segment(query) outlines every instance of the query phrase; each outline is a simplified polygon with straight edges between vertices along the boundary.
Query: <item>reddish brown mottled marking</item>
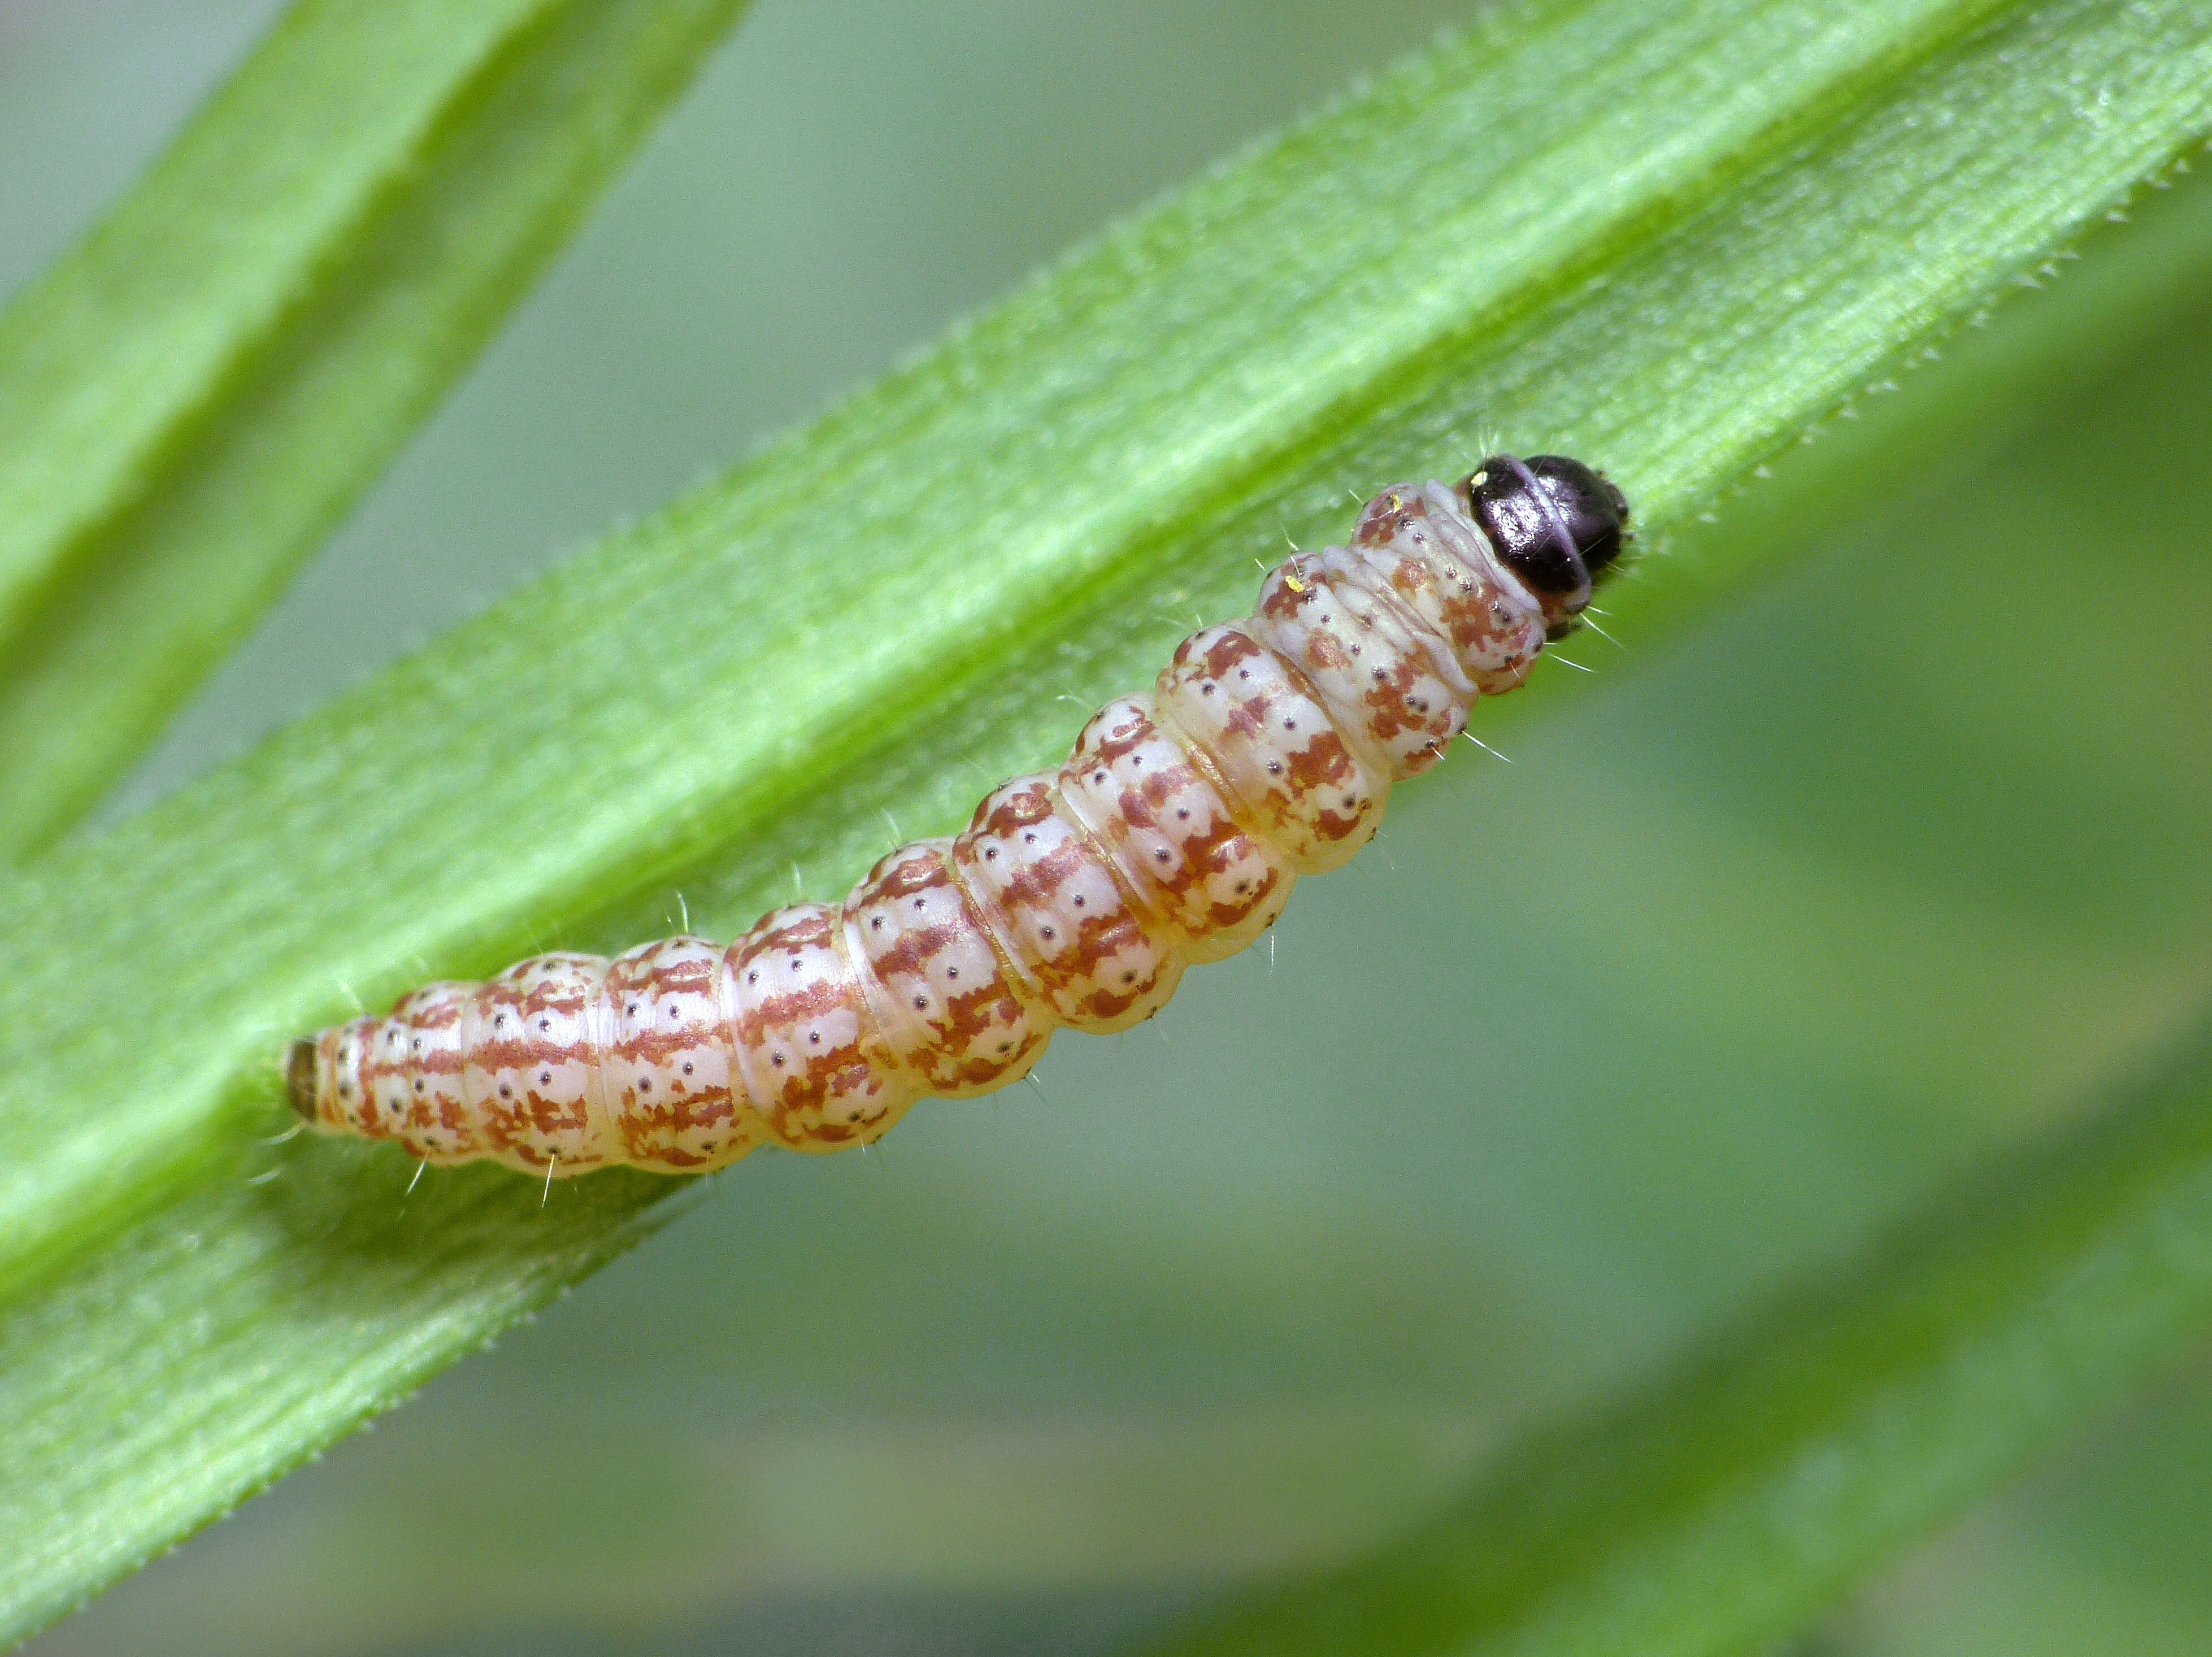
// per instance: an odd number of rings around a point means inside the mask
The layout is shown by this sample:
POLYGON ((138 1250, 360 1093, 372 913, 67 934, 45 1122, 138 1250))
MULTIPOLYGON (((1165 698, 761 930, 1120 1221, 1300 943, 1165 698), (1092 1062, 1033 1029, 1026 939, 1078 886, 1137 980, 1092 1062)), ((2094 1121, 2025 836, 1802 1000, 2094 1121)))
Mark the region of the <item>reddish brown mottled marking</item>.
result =
POLYGON ((617 957, 606 968, 605 998, 610 1029, 602 1090, 623 1150, 619 1161, 657 1171, 694 1172, 734 1160, 767 1138, 764 1123, 732 1097, 732 1054, 724 1002, 722 949, 702 939, 681 936, 648 944, 617 957))
POLYGON ((411 1155, 426 1159, 459 1160, 482 1149, 475 1130, 478 1117, 470 1109, 463 1083, 463 1056, 471 1033, 465 1027, 474 986, 438 982, 414 992, 395 1008, 394 1023, 403 1020, 410 1032, 404 1060, 407 1108, 394 1135, 411 1155))
POLYGON ((843 910, 848 935, 868 969, 861 977, 890 1048, 929 1095, 953 1097, 986 1093, 1027 1072, 1044 1051, 1052 1022, 1033 1016, 1034 994, 1010 972, 976 903, 961 889, 949 858, 951 841, 908 844, 883 859, 848 899, 843 910))
POLYGON ((771 912, 728 951, 735 998, 732 1021, 747 1097, 776 1143, 798 1150, 826 1150, 867 1142, 883 1133, 921 1094, 917 1080, 896 1060, 868 1005, 868 997, 847 955, 841 910, 806 902, 771 912))
POLYGON ((1401 780, 1433 766, 1463 728, 1475 687, 1456 661, 1389 590, 1371 584, 1371 571, 1356 554, 1333 549, 1322 555, 1295 558, 1273 573, 1263 586, 1259 612, 1249 625, 1255 636, 1296 668, 1327 706, 1331 718, 1372 767, 1401 780))
POLYGON ((1279 915, 1296 877, 1289 860, 1263 838, 1245 829, 1192 749, 1158 725, 1149 697, 1129 696, 1108 704, 1085 727, 1060 782, 1062 792, 1145 908, 1164 920, 1182 956, 1194 962, 1224 958, 1249 944, 1279 915))
MULTIPOLYGON (((813 1152, 869 1143, 922 1096, 983 1094, 1029 1071, 1059 1026, 1109 1032, 1146 1018, 1170 997, 1186 965, 1236 953, 1274 922, 1299 876, 1336 868, 1374 833, 1393 784, 1432 767, 1462 731, 1474 701, 1520 684, 1547 637, 1587 597, 1540 598, 1507 567, 1473 519, 1467 487, 1431 483, 1386 489, 1367 506, 1350 546, 1291 557, 1266 578, 1256 616, 1187 638, 1151 694, 1117 698, 1093 716, 1060 770, 1013 779, 986 797, 961 835, 898 847, 839 904, 801 903, 773 912, 726 949, 686 936, 641 946, 612 960, 562 954, 524 962, 485 985, 430 985, 404 999, 387 1019, 356 1019, 290 1048, 285 1083, 295 1108, 318 1129, 391 1139, 432 1162, 487 1156, 537 1174, 567 1174, 614 1162, 673 1174, 714 1169, 766 1143, 813 1152)), ((1519 566, 1559 586, 1524 550, 1519 566)))
POLYGON ((1092 835, 1068 810, 1053 776, 1032 776, 1006 783, 981 803, 969 829, 954 841, 953 859, 1002 951, 1021 968, 1023 976, 1053 1021, 1096 1034, 1123 1029, 1146 1017, 1170 997, 1182 969, 1182 959, 1146 926, 1092 835))
POLYGON ((1328 713, 1311 684, 1292 666, 1240 627, 1208 628, 1185 640, 1159 681, 1155 701, 1162 714, 1212 762, 1233 798, 1261 835, 1282 852, 1299 874, 1322 873, 1341 865, 1370 838, 1387 802, 1389 776, 1364 759, 1328 713))
POLYGON ((378 1022, 364 1036, 360 1065, 360 1089, 349 1116, 359 1132, 372 1138, 395 1138, 406 1116, 410 1090, 405 1059, 412 1030, 408 1019, 410 998, 402 998, 391 1019, 378 1022))
POLYGON ((497 1159, 526 1170, 586 1169, 613 1160, 617 1150, 604 1132, 605 1118, 596 1100, 604 1065, 603 1044, 598 1038, 598 994, 606 963, 590 956, 557 955, 525 960, 477 991, 473 999, 476 1038, 466 1055, 463 1083, 482 1112, 482 1142, 497 1159))
POLYGON ((1486 542, 1466 514, 1464 493, 1432 482, 1425 486, 1397 485, 1378 495, 1364 513, 1352 550, 1364 555, 1382 584, 1431 634, 1443 640, 1483 695, 1504 695, 1524 681, 1545 641, 1546 619, 1534 597, 1492 556, 1486 542))

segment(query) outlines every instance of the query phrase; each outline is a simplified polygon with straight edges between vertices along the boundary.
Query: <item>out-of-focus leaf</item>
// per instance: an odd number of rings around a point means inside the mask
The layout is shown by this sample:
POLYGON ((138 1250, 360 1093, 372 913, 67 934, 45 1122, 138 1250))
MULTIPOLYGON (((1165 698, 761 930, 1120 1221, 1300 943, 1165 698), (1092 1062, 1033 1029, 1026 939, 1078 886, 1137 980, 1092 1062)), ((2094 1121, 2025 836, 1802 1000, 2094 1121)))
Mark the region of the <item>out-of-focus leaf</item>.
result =
POLYGON ((1234 1608, 1164 1648, 1182 1657, 1367 1652, 1544 1654, 1598 1652, 1686 1657, 1758 1652, 1798 1628, 1871 1562, 1944 1518, 2199 1337, 2212 1317, 2212 1029, 2207 1029, 2124 1107, 2033 1155, 2004 1161, 1826 1284, 1746 1317, 1698 1363, 1617 1409, 1529 1444, 1483 1482, 1473 1499, 1373 1561, 1234 1608))
POLYGON ((580 223, 599 193, 742 9, 742 0, 307 0, 292 10, 94 233, 0 314, 0 853, 20 854, 58 836, 126 767, 386 464, 580 223))

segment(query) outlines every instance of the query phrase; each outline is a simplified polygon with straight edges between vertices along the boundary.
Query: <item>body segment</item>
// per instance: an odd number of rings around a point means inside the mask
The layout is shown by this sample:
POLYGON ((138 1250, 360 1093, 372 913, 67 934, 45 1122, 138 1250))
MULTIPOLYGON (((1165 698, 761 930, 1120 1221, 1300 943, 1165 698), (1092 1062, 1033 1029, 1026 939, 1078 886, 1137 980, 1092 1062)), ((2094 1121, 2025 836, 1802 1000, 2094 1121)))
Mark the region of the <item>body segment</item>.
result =
POLYGON ((1564 635, 1620 551, 1627 506, 1603 478, 1563 458, 1495 456, 1461 484, 1398 485, 1374 498, 1347 547, 1292 557, 1267 576, 1255 616, 1192 634, 1147 694, 1116 698, 1091 718, 1059 771, 1016 778, 990 792, 960 835, 897 847, 839 904, 799 903, 773 912, 728 946, 679 936, 605 959, 564 953, 526 960, 484 985, 431 984, 404 998, 387 1018, 360 1018, 295 1045, 286 1071, 293 1105, 318 1130, 396 1140, 414 1156, 443 1164, 483 1157, 550 1175, 621 1163, 668 1174, 709 1171, 764 1144, 819 1151, 872 1142, 921 1097, 981 1095, 1026 1075, 1060 1026, 1112 1032, 1150 1017, 1173 992, 1185 966, 1235 954, 1274 922, 1298 877, 1338 868, 1374 835, 1393 786, 1441 760, 1479 698, 1516 689, 1547 640, 1564 635))

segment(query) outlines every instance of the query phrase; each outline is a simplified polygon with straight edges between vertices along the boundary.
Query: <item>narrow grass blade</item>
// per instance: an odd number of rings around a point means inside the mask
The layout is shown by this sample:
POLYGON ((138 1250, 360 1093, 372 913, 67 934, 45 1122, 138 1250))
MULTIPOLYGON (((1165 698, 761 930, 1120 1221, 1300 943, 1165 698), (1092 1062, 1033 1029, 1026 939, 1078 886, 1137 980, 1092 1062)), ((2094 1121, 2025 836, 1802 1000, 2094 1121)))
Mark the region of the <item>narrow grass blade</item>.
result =
POLYGON ((139 753, 471 361, 742 9, 742 0, 310 0, 294 9, 88 239, 0 314, 0 853, 21 855, 59 835, 139 753))
MULTIPOLYGON (((1340 532, 1353 492, 1471 458, 1487 440, 1589 454, 1623 480, 1658 542, 1753 464, 1898 371, 2200 138, 2212 114, 2212 26, 2192 7, 1680 5, 1515 9, 1121 230, 830 419, 564 569, 145 816, 47 857, 0 892, 0 924, 33 944, 0 997, 0 1277, 14 1296, 0 1411, 37 1427, 13 1441, 0 1601, 27 1628, 282 1471, 635 1235, 654 1183, 602 1175, 551 1222, 530 1183, 477 1168, 407 1218, 356 1184, 375 1151, 254 1140, 280 1126, 273 1065, 284 1037, 429 975, 482 971, 542 943, 619 944, 680 874, 701 929, 728 934, 787 891, 793 858, 827 891, 882 850, 884 808, 910 834, 951 828, 989 780, 1057 756, 1091 700, 1144 681, 1197 616, 1236 615, 1283 540, 1340 532)), ((1655 556, 1609 606, 1648 639, 1745 571, 1655 556)))
POLYGON ((1613 1410, 1522 1447, 1462 1505, 1360 1569, 1299 1585, 1228 1610, 1161 1649, 1179 1657, 1364 1652, 1529 1657, 1596 1652, 1688 1657, 1757 1653, 1801 1626, 1869 1564, 1933 1526, 2191 1344, 2212 1321, 2212 1026, 2130 1098, 2087 1128, 1993 1168, 1825 1284, 1757 1310, 1680 1372, 1613 1410))

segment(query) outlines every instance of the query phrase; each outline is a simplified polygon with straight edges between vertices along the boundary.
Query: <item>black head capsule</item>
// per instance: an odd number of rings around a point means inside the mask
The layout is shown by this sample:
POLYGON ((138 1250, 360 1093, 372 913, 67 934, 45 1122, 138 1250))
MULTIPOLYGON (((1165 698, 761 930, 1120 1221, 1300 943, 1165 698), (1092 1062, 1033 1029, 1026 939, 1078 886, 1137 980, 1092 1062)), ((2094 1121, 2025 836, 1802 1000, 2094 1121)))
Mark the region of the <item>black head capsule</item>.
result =
POLYGON ((1525 460, 1503 453, 1485 458, 1466 483, 1473 517, 1500 559, 1540 601, 1555 639, 1571 628, 1572 618, 1589 604, 1594 586, 1618 561, 1631 511, 1624 495, 1610 481, 1582 463, 1564 456, 1538 455, 1525 460))

